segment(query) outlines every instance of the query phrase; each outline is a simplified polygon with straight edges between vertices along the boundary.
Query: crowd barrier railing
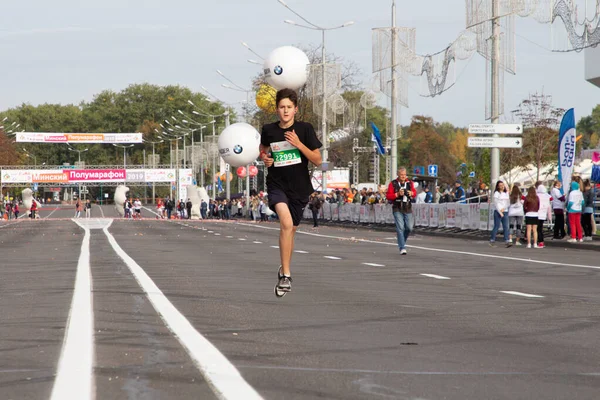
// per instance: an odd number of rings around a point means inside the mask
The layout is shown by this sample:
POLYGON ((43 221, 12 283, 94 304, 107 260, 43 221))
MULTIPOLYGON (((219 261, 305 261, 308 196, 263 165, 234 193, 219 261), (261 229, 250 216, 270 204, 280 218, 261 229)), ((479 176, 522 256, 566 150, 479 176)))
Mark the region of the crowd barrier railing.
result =
MULTIPOLYGON (((493 212, 490 212, 490 204, 486 203, 465 204, 451 203, 436 204, 430 203, 412 204, 412 210, 416 226, 438 228, 453 228, 463 230, 475 230, 490 231, 493 226, 493 212)), ((383 224, 394 224, 394 221, 391 204, 378 204, 366 205, 347 203, 340 204, 336 203, 324 203, 319 211, 318 218, 326 221, 383 224)), ((312 211, 307 206, 303 215, 305 219, 312 219, 312 211)))

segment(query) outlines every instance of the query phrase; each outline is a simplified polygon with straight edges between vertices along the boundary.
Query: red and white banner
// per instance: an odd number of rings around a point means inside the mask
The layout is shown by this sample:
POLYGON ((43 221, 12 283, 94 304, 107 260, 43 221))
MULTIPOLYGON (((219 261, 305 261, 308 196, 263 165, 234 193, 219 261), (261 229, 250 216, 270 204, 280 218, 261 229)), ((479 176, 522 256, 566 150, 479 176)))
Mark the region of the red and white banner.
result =
POLYGON ((58 169, 56 170, 2 170, 0 174, 0 179, 3 184, 14 183, 59 183, 66 184, 70 183, 117 182, 144 182, 148 183, 155 182, 170 182, 175 181, 176 169, 127 169, 58 169))
POLYGON ((16 134, 16 142, 43 143, 98 143, 102 144, 123 143, 142 143, 142 133, 54 133, 32 132, 20 132, 16 134))

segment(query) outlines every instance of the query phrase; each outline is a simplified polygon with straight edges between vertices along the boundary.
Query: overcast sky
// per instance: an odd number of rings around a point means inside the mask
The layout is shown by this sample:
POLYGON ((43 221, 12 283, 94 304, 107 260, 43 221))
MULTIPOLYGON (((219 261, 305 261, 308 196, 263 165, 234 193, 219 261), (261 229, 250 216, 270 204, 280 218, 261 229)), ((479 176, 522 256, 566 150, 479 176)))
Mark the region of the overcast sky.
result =
MULTIPOLYGON (((299 20, 275 0, 112 0, 92 1, 70 0, 29 0, 4 2, 0 16, 0 110, 26 103, 77 103, 91 100, 95 94, 107 89, 119 91, 131 84, 147 82, 158 85, 179 84, 199 92, 203 85, 216 96, 228 102, 240 102, 246 95, 220 87, 225 82, 214 70, 219 69, 241 86, 247 86, 261 68, 245 60, 256 57, 239 43, 245 41, 264 56, 278 46, 295 44, 316 45, 322 40, 319 33, 282 23, 284 19, 299 20)), ((531 20, 517 18, 517 74, 505 76, 505 103, 507 112, 515 108, 529 93, 537 91, 552 95, 554 105, 565 108, 575 107, 577 119, 590 113, 593 107, 600 102, 600 89, 584 81, 584 53, 553 53, 543 48, 551 46, 551 28, 531 20)), ((286 0, 290 6, 317 25, 332 26, 351 20, 355 25, 327 34, 327 50, 355 62, 362 70, 362 80, 368 84, 371 74, 371 29, 377 27, 390 26, 392 0, 286 0)), ((432 99, 419 96, 420 80, 416 78, 410 82, 409 107, 401 110, 401 124, 408 124, 412 115, 422 114, 460 126, 485 122, 485 62, 478 54, 458 65, 456 85, 441 96, 432 99)), ((397 0, 398 26, 417 27, 417 53, 425 54, 441 51, 465 28, 465 0, 397 0)))

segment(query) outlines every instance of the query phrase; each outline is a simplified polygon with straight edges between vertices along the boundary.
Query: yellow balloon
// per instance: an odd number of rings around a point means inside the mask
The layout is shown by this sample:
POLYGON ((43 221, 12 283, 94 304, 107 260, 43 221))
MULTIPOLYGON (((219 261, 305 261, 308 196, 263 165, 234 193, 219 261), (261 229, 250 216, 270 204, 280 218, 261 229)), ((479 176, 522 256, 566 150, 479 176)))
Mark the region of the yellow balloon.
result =
POLYGON ((276 112, 276 96, 277 90, 270 86, 263 83, 257 92, 256 97, 256 103, 259 108, 265 112, 273 114, 276 112))

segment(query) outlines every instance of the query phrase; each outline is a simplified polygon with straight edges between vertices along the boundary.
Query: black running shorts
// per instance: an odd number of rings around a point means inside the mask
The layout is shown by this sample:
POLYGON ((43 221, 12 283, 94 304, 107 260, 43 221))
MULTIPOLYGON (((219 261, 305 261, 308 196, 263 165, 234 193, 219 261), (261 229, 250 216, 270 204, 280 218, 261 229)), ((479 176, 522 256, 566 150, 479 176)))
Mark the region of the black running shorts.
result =
POLYGON ((308 198, 304 200, 290 199, 281 189, 275 188, 277 189, 268 190, 267 194, 268 196, 269 207, 276 212, 275 205, 279 203, 284 203, 288 205, 293 222, 293 226, 299 226, 301 220, 303 216, 304 209, 308 202, 308 198))

